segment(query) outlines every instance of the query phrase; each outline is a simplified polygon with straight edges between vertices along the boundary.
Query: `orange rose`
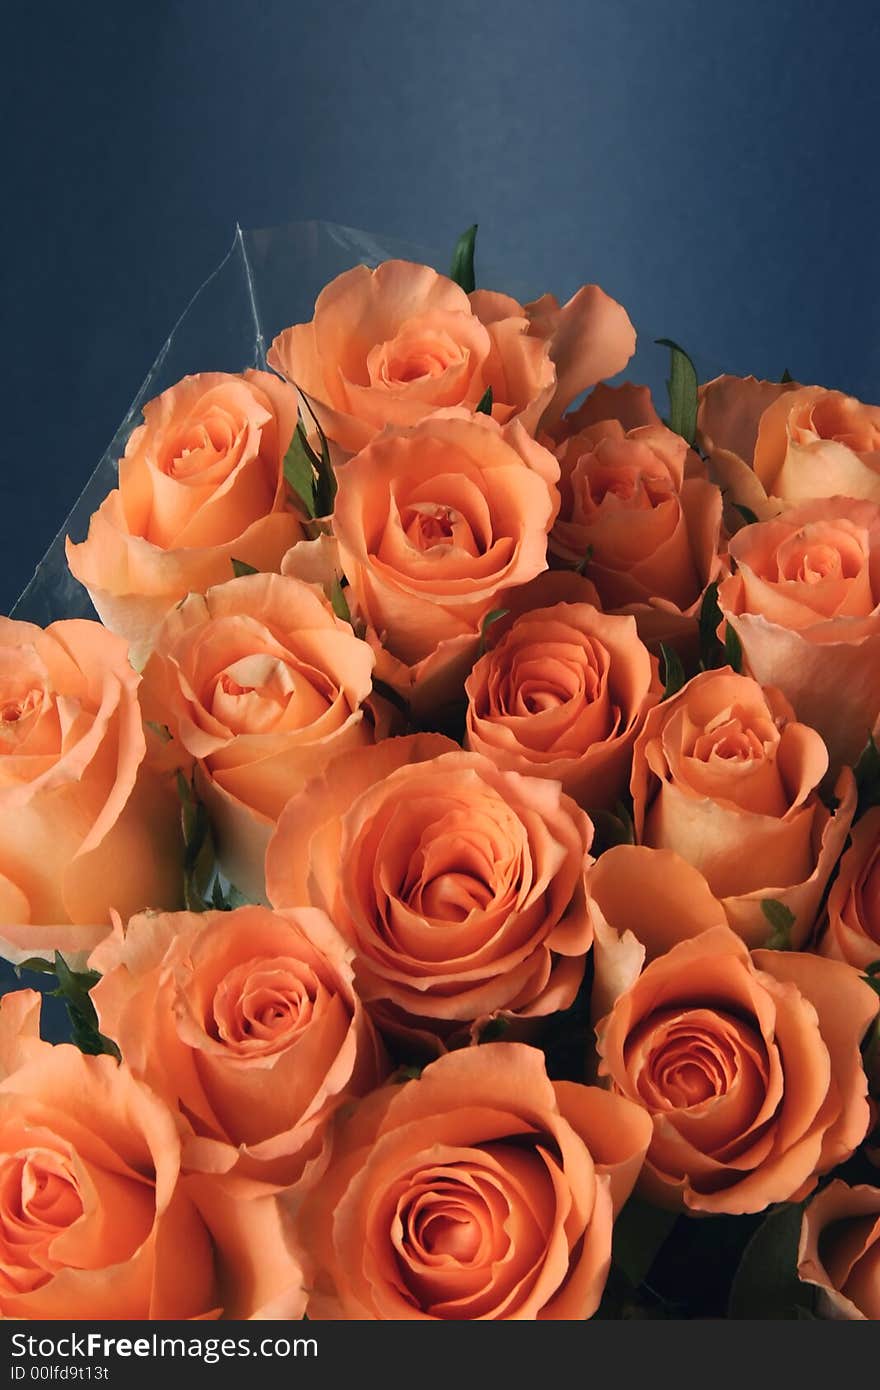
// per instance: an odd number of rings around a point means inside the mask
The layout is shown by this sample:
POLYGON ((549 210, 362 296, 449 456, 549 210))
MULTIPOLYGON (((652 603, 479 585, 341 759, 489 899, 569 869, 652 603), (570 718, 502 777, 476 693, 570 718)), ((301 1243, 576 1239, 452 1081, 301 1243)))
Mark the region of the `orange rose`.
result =
POLYGON ((358 452, 388 425, 409 428, 439 409, 458 405, 474 412, 489 387, 493 394, 492 414, 501 424, 518 417, 529 433, 535 433, 542 418, 552 423, 572 400, 590 385, 623 369, 635 349, 635 333, 624 309, 595 286, 582 287, 562 308, 551 295, 524 307, 506 295, 480 290, 469 296, 455 283, 426 266, 393 259, 372 270, 361 264, 335 278, 318 295, 312 322, 291 326, 274 339, 267 361, 309 399, 325 435, 342 455, 358 452))
POLYGON ((91 620, 65 620, 45 628, 0 617, 0 950, 14 961, 59 948, 66 953, 86 951, 109 929, 112 908, 127 914, 148 907, 177 907, 181 895, 181 853, 177 799, 144 767, 145 741, 138 698, 140 679, 130 667, 124 642, 91 620))
POLYGON ((849 1157, 864 1137, 871 1121, 859 1042, 880 1008, 878 997, 850 966, 794 951, 759 950, 752 954, 730 929, 721 925, 677 945, 651 963, 596 1028, 601 1073, 614 1091, 643 1106, 653 1119, 654 1133, 640 1184, 646 1196, 657 1204, 705 1212, 739 1214, 760 1211, 775 1202, 800 1200, 814 1188, 818 1177, 849 1157))
POLYGON ((382 1026, 411 1037, 416 1030, 447 1036, 500 1012, 522 1018, 541 1017, 571 1005, 581 980, 591 939, 584 888, 593 825, 556 783, 499 771, 487 758, 465 752, 440 735, 394 738, 339 758, 284 809, 266 855, 266 880, 270 900, 279 908, 311 903, 326 911, 354 950, 357 989, 382 1026))
POLYGON ((134 918, 97 949, 89 963, 104 974, 92 993, 102 1032, 117 1042, 130 1069, 188 1121, 183 1150, 183 1169, 249 1177, 269 1183, 292 1184, 321 1159, 328 1117, 344 1098, 365 1093, 386 1075, 384 1054, 352 985, 351 954, 324 914, 309 907, 284 914, 249 905, 230 912, 147 914, 134 918))
POLYGON ((277 569, 286 550, 302 535, 300 520, 291 509, 282 464, 298 418, 295 392, 268 373, 250 370, 242 374, 208 373, 187 377, 143 407, 144 423, 132 432, 119 465, 119 483, 92 516, 87 539, 79 545, 67 539, 66 554, 71 572, 87 589, 102 622, 130 642, 133 662, 140 667, 148 654, 157 629, 165 614, 190 591, 199 592, 230 577, 233 557, 263 571, 277 569))
POLYGON ((358 1106, 339 1128, 330 1170, 299 1212, 298 1234, 310 1272, 309 1318, 337 1320, 583 1320, 596 1312, 610 1267, 612 1224, 635 1182, 650 1136, 650 1123, 638 1108, 597 1088, 548 1080, 541 1052, 516 1043, 493 1043, 441 1057, 405 1086, 386 1086, 358 1106))
POLYGON ((261 574, 229 580, 201 595, 191 594, 167 616, 157 636, 156 648, 144 672, 144 711, 150 719, 166 725, 174 736, 178 761, 195 760, 198 790, 209 811, 222 870, 250 898, 264 897, 263 861, 270 834, 285 802, 336 753, 372 741, 373 727, 362 706, 370 695, 374 653, 309 585, 277 574, 261 574))
POLYGON ((609 419, 588 425, 559 445, 561 509, 548 541, 550 552, 562 563, 581 566, 597 587, 604 607, 636 612, 644 640, 660 640, 690 633, 706 585, 720 575, 721 563, 718 554, 722 505, 721 494, 713 484, 697 476, 685 478, 687 442, 660 424, 638 426, 627 431, 619 420, 609 419))
POLYGON ((704 451, 710 455, 712 470, 737 503, 744 504, 762 521, 787 506, 813 498, 843 496, 880 502, 880 409, 841 393, 816 386, 774 383, 723 376, 701 387, 698 420, 699 438, 704 451))
POLYGON ((817 793, 828 766, 827 750, 817 731, 797 722, 787 701, 774 688, 761 689, 756 681, 725 668, 699 673, 673 697, 651 710, 635 745, 631 783, 636 840, 641 844, 672 850, 700 871, 715 896, 721 900, 730 924, 751 947, 762 944, 771 933, 760 902, 776 898, 795 915, 791 944, 798 949, 809 939, 826 883, 842 849, 855 807, 855 784, 850 770, 843 771, 836 790, 841 803, 832 814, 817 793))
POLYGON ((720 584, 718 599, 725 617, 738 634, 748 667, 760 684, 777 686, 788 697, 799 719, 819 730, 827 743, 833 767, 856 761, 880 712, 880 507, 873 503, 838 497, 801 504, 774 520, 745 527, 729 543, 738 571, 720 584))
POLYGON ((819 1309, 825 1318, 841 1320, 880 1320, 880 1189, 869 1186, 851 1187, 836 1178, 811 1201, 804 1214, 799 1251, 798 1274, 801 1280, 819 1287, 819 1309))
MULTIPOLYGON (((589 428, 612 420, 618 422, 627 433, 644 426, 660 427, 664 423, 655 409, 650 389, 631 382, 624 382, 617 386, 610 386, 603 382, 595 387, 576 410, 563 416, 553 430, 552 437, 556 448, 563 446, 571 439, 589 428)), ((705 464, 694 449, 687 448, 683 473, 684 479, 707 476, 705 464)))
POLYGON ((464 686, 468 697, 466 747, 488 756, 500 768, 558 780, 569 795, 587 807, 611 807, 624 791, 628 779, 633 743, 649 707, 660 697, 654 662, 638 637, 633 617, 604 615, 586 603, 561 603, 522 614, 499 635, 504 619, 489 627, 490 650, 476 663, 464 686))
POLYGON ((341 562, 350 584, 349 602, 390 653, 422 687, 441 676, 451 688, 463 679, 476 654, 482 622, 491 609, 502 605, 505 589, 522 584, 546 568, 547 535, 558 505, 556 460, 515 424, 503 430, 486 416, 468 417, 461 411, 431 418, 411 430, 386 433, 340 469, 334 521, 341 562))
POLYGON ((230 1203, 217 1223, 203 1217, 192 1182, 180 1177, 180 1140, 172 1112, 124 1066, 107 1056, 86 1056, 70 1045, 51 1046, 39 1040, 40 996, 32 990, 4 996, 0 1008, 0 1316, 30 1320, 153 1320, 302 1317, 305 1300, 300 1269, 281 1237, 281 1211, 275 1199, 230 1203))
POLYGON ((817 950, 833 959, 843 960, 863 970, 880 958, 880 808, 874 807, 866 813, 851 830, 852 843, 841 858, 839 870, 828 897, 827 922, 817 950))

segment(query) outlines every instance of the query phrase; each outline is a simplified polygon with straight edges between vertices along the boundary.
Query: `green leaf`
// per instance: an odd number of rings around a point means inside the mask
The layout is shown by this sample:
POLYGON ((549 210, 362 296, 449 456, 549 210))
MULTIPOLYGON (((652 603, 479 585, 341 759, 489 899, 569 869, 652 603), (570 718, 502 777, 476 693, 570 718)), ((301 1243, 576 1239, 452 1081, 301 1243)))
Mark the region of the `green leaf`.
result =
POLYGON ((676 651, 665 643, 661 643, 661 677, 664 683, 664 692, 662 697, 664 701, 677 693, 685 685, 685 673, 680 659, 676 651))
POLYGON ((782 903, 775 899, 767 898, 761 900, 761 909, 771 929, 771 933, 764 945, 766 949, 783 950, 792 950, 791 939, 791 933, 796 921, 795 915, 782 903))
POLYGON ((233 557, 231 561, 234 577, 242 577, 259 573, 258 569, 243 561, 237 559, 233 557))
POLYGON ((215 878, 211 894, 210 903, 215 910, 224 911, 232 911, 240 907, 251 905, 253 901, 240 892, 234 884, 222 881, 219 875, 215 878))
POLYGON ((655 342, 670 349, 671 356, 670 377, 667 383, 670 405, 669 428, 683 437, 692 446, 695 440, 698 399, 697 392, 698 383, 696 371, 688 354, 671 339, 662 338, 655 342))
POLYGON ((871 807, 880 805, 880 751, 874 738, 873 734, 869 734, 867 742, 854 767, 854 773, 858 796, 857 817, 871 807))
POLYGON ((484 413, 491 416, 493 404, 493 390, 491 385, 487 387, 476 408, 476 413, 484 413))
POLYGON ((321 445, 321 452, 319 457, 308 444, 303 429, 303 438, 307 445, 314 470, 316 474, 315 497, 316 515, 320 517, 328 516, 332 513, 338 488, 335 472, 331 460, 328 441, 314 412, 307 398, 303 394, 302 399, 310 415, 321 445))
POLYGON ((635 1197, 630 1197, 614 1224, 612 1251, 613 1262, 625 1275, 636 1290, 647 1277, 664 1243, 671 1233, 678 1218, 677 1212, 655 1207, 635 1197))
POLYGON ((593 557, 594 547, 590 542, 587 546, 583 557, 575 568, 575 573, 585 576, 593 557))
POLYGON ((727 1314, 730 1319, 793 1320, 799 1317, 798 1306, 810 1311, 813 1298, 812 1290, 800 1281, 797 1274, 798 1250, 804 1207, 802 1203, 789 1203, 770 1212, 747 1244, 732 1284, 727 1314))
POLYGON ((283 462, 284 477, 291 490, 302 504, 309 518, 316 517, 316 457, 309 444, 300 422, 298 422, 283 462))
POLYGON ((412 1080, 418 1080, 422 1073, 423 1068, 415 1065, 400 1065, 392 1074, 389 1079, 390 1084, 404 1084, 412 1080))
POLYGON ((150 729, 163 743, 171 741, 172 735, 167 725, 153 721, 147 720, 144 722, 146 727, 150 729))
POLYGON ((109 1054, 120 1060, 120 1052, 115 1043, 100 1032, 97 1014, 89 993, 102 977, 95 971, 73 972, 61 954, 55 951, 54 972, 59 982, 59 988, 52 993, 64 1001, 70 1019, 73 1043, 83 1052, 92 1055, 109 1054))
POLYGON ((724 646, 727 662, 736 673, 741 673, 743 659, 741 642, 733 626, 728 622, 725 629, 724 646))
POLYGON ((333 610, 337 617, 350 624, 352 620, 351 614, 344 590, 340 580, 336 577, 331 590, 330 599, 333 610))
POLYGON ((184 905, 187 911, 204 912, 209 905, 206 895, 215 867, 214 845, 206 809, 196 796, 194 789, 179 769, 177 775, 177 787, 181 805, 181 826, 184 844, 183 885, 184 905))
POLYGON ((780 384, 784 384, 793 383, 795 379, 792 376, 787 367, 780 378, 780 384))
POLYGON ((476 283, 475 278, 474 261, 475 243, 478 228, 478 224, 474 224, 459 237, 454 250, 450 272, 450 278, 469 294, 474 291, 476 283))
POLYGON ((480 1044, 497 1041, 503 1038, 509 1031, 511 1024, 511 1018, 501 1015, 490 1019, 480 1032, 479 1039, 480 1044))
POLYGON ((750 508, 738 503, 734 503, 736 510, 739 511, 747 525, 757 524, 759 519, 755 513, 750 508))
POLYGON ((13 969, 17 977, 21 977, 21 971, 29 971, 33 973, 40 973, 55 974, 54 964, 41 957, 32 957, 13 965, 13 969))
POLYGON ((479 656, 484 655, 486 650, 486 642, 489 627, 498 620, 508 615, 510 610, 503 608, 499 608, 490 611, 482 621, 479 648, 479 656))
POLYGON ((714 669, 725 663, 723 645, 716 634, 723 617, 718 601, 718 581, 708 585, 704 593, 699 613, 698 626, 702 669, 714 669))

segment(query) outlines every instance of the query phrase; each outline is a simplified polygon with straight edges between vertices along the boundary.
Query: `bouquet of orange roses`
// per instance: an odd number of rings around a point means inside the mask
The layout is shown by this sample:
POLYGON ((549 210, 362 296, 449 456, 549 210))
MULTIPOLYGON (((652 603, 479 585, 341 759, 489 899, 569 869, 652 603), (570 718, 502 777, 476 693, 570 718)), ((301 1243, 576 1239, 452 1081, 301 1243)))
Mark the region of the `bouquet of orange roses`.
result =
POLYGON ((637 337, 626 311, 596 285, 526 303, 475 283, 475 227, 457 243, 449 276, 408 258, 366 257, 320 289, 311 319, 283 329, 244 371, 191 373, 146 400, 82 541, 66 540, 66 563, 98 617, 82 618, 56 575, 63 613, 42 625, 16 617, 1 620, 0 951, 16 970, 68 1004, 72 1043, 41 1041, 39 989, 11 988, 0 1002, 0 1315, 28 1319, 491 1319, 880 1317, 880 1175, 875 1147, 880 927, 880 409, 818 386, 719 375, 701 386, 689 356, 672 342, 665 419, 642 384, 606 384, 631 362, 637 337))

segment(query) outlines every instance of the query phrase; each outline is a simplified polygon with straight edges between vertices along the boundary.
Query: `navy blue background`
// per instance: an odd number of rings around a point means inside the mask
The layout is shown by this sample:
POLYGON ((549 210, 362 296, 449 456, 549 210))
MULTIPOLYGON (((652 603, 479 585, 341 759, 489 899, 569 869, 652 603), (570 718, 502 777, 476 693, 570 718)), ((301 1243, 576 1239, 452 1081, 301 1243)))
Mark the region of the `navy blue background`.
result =
POLYGON ((880 400, 880 316, 877 56, 880 18, 873 4, 816 0, 665 0, 433 0, 264 0, 250 4, 222 0, 18 7, 4 18, 2 415, 0 611, 9 608, 94 466, 183 305, 230 245, 236 221, 251 228, 302 218, 326 218, 400 238, 446 247, 471 220, 480 222, 480 242, 514 279, 567 296, 583 280, 596 280, 625 303, 638 328, 675 338, 712 366, 841 386, 869 400, 880 400))

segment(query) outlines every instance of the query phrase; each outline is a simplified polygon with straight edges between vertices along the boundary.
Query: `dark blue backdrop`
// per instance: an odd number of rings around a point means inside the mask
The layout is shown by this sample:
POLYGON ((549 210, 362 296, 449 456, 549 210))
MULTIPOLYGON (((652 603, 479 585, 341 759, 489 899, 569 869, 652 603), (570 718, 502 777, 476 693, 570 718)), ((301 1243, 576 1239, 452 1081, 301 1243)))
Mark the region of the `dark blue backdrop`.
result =
POLYGON ((252 228, 300 218, 327 218, 413 241, 446 246, 470 220, 511 276, 565 296, 585 279, 596 280, 626 304, 637 326, 678 339, 709 364, 778 377, 782 370, 880 400, 877 137, 880 96, 876 74, 880 16, 869 0, 739 0, 735 6, 711 0, 434 0, 265 0, 250 4, 218 0, 20 7, 5 14, 2 376, 2 609, 8 609, 93 467, 186 299, 227 250, 236 220, 252 228))

